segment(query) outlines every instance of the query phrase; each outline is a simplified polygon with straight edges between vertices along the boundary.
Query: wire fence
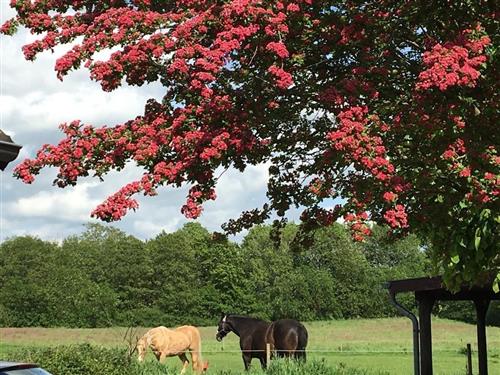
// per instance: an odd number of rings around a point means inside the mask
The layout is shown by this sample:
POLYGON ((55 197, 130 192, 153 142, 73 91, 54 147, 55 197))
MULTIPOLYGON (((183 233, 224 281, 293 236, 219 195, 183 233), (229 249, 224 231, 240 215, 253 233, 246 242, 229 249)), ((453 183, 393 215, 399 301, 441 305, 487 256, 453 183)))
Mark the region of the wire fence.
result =
MULTIPOLYGON (((341 349, 308 349, 304 350, 297 350, 293 352, 317 353, 330 353, 343 354, 341 353, 350 354, 406 354, 413 355, 413 349, 389 350, 363 350, 341 349)), ((228 350, 223 349, 219 350, 204 350, 203 348, 202 353, 222 354, 229 353, 265 353, 267 350, 236 350, 232 349, 228 350)), ((465 354, 462 349, 440 349, 436 350, 433 350, 433 353, 448 353, 465 354)))

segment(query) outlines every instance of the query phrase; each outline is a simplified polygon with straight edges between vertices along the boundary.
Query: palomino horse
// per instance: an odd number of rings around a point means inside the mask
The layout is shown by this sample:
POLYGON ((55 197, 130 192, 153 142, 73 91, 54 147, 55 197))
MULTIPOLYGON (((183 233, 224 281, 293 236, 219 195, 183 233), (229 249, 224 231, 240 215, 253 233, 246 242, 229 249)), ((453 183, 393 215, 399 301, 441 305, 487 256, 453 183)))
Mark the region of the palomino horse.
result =
POLYGON ((245 367, 248 371, 252 358, 258 358, 263 369, 267 368, 266 349, 266 344, 270 344, 271 348, 271 352, 275 352, 280 357, 291 357, 304 360, 306 359, 305 349, 307 345, 308 335, 306 328, 300 322, 290 319, 283 319, 270 323, 263 320, 250 317, 228 314, 224 314, 220 319, 216 336, 217 341, 221 341, 228 333, 233 332, 240 337, 240 346, 245 367))
POLYGON ((138 361, 143 362, 148 347, 151 348, 158 361, 163 362, 166 357, 179 356, 183 364, 181 375, 185 372, 189 364, 186 354, 188 350, 191 355, 193 370, 199 373, 206 371, 208 367, 208 362, 203 362, 201 356, 201 339, 199 331, 195 326, 183 326, 173 329, 169 329, 163 326, 152 329, 145 333, 138 341, 136 347, 138 351, 138 361))

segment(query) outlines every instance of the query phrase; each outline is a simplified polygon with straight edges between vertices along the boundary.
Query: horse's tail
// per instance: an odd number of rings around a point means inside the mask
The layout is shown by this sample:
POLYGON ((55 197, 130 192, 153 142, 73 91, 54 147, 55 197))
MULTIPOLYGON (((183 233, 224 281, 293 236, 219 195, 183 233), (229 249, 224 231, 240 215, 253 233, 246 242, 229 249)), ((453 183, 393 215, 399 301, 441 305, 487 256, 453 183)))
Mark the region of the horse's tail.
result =
POLYGON ((206 370, 208 366, 208 363, 203 361, 202 352, 202 346, 201 335, 197 327, 191 326, 190 332, 191 338, 191 347, 190 345, 192 359, 193 363, 193 369, 198 372, 202 372, 206 370))
POLYGON ((296 351, 294 357, 303 361, 307 360, 306 359, 306 349, 308 342, 308 334, 307 330, 303 324, 299 323, 298 328, 297 326, 298 339, 298 343, 296 351))

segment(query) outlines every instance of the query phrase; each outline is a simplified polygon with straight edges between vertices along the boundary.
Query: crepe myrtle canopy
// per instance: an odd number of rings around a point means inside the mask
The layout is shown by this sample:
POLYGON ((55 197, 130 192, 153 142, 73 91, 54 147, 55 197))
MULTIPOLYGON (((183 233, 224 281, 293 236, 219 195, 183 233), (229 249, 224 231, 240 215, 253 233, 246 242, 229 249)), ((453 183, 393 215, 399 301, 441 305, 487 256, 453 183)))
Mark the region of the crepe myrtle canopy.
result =
POLYGON ((181 210, 188 219, 200 216, 203 202, 216 198, 217 172, 230 167, 243 171, 247 165, 269 164, 268 203, 224 224, 224 229, 231 234, 275 215, 283 217, 291 206, 305 207, 301 217, 303 230, 329 225, 342 216, 358 241, 370 234, 369 221, 387 224, 395 235, 413 231, 431 240, 434 265, 443 271, 448 284, 486 280, 497 275, 499 268, 499 187, 498 76, 498 11, 494 1, 442 1, 201 0, 96 0, 11 0, 16 16, 2 25, 3 34, 14 34, 21 25, 40 37, 22 48, 26 59, 34 60, 39 53, 67 43, 71 49, 56 60, 56 74, 61 81, 68 72, 84 67, 106 92, 125 84, 138 86, 158 80, 164 87, 164 98, 145 102, 144 113, 122 124, 98 127, 74 121, 59 126, 66 137, 56 145, 43 145, 34 159, 25 160, 16 168, 15 175, 29 184, 44 166, 59 167, 56 186, 75 185, 80 177, 92 175, 100 178, 111 170, 120 170, 131 160, 144 169, 142 179, 127 184, 92 211, 92 215, 106 221, 118 220, 137 206, 136 194, 155 195, 157 187, 190 185, 189 195, 181 210), (96 52, 112 50, 108 59, 97 60, 96 52), (343 203, 331 208, 327 202, 340 197, 343 203))

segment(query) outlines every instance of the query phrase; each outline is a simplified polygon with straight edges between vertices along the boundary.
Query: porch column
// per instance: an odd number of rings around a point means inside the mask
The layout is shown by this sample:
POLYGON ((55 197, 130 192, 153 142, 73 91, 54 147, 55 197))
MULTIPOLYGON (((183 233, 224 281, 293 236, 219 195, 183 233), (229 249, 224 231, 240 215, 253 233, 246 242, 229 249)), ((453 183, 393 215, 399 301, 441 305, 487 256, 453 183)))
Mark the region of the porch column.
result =
POLYGON ((478 353, 479 375, 488 375, 487 358, 487 351, 486 328, 486 314, 490 303, 490 299, 475 299, 474 302, 476 308, 477 320, 477 337, 478 353))
POLYGON ((418 301, 420 332, 420 367, 421 375, 433 375, 432 356, 432 342, 431 319, 431 313, 435 300, 434 296, 424 293, 420 293, 416 292, 416 298, 418 301))

